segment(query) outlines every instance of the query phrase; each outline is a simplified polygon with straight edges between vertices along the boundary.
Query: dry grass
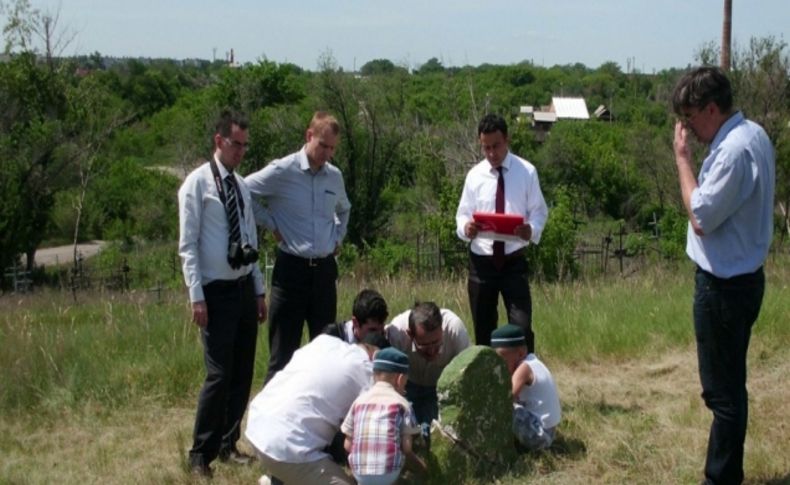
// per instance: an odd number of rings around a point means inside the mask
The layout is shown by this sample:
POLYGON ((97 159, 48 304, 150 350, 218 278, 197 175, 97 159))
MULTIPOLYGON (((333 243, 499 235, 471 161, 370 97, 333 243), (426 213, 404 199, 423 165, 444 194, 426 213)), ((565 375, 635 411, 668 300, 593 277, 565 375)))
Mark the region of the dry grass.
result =
MULTIPOLYGON (((121 296, 84 294, 75 306, 68 295, 47 293, 30 296, 0 298, 0 465, 0 484, 98 483, 105 484, 159 483, 192 484, 185 462, 191 439, 196 399, 202 377, 200 346, 181 291, 160 301, 147 293, 121 296)), ((711 416, 700 397, 690 311, 691 298, 690 273, 685 268, 647 272, 635 277, 559 285, 533 285, 538 348, 558 380, 564 412, 558 440, 550 452, 525 455, 499 483, 505 485, 526 483, 573 484, 668 484, 700 482, 711 416)), ((751 409, 746 454, 747 483, 790 484, 790 394, 789 301, 790 267, 784 259, 770 264, 768 292, 751 341, 749 375, 751 409)), ((456 279, 444 281, 365 280, 348 275, 340 284, 339 316, 348 315, 355 290, 370 285, 386 296, 393 315, 411 306, 416 299, 434 300, 454 310, 469 324, 465 281, 456 279)), ((238 467, 216 464, 214 484, 254 483, 262 472, 258 466, 238 467)), ((259 385, 268 355, 265 329, 259 337, 255 387, 259 385)))
MULTIPOLYGON (((695 349, 691 347, 633 360, 599 362, 568 366, 555 362, 550 363, 560 388, 564 415, 560 429, 561 437, 550 452, 526 456, 511 476, 500 482, 505 485, 525 483, 551 484, 614 483, 657 484, 700 483, 711 416, 700 396, 695 349)), ((750 419, 746 447, 745 467, 747 483, 773 484, 790 483, 790 408, 786 404, 790 399, 790 388, 785 377, 790 373, 790 350, 773 351, 759 341, 753 343, 750 355, 750 419)))
MULTIPOLYGON (((550 361, 559 385, 565 411, 559 439, 551 452, 526 455, 510 475, 501 479, 503 485, 530 483, 563 484, 586 483, 698 483, 707 439, 710 415, 700 399, 694 349, 690 348, 620 362, 612 360, 571 365, 550 361)), ((193 483, 185 470, 184 457, 190 443, 194 409, 191 400, 170 408, 153 401, 115 410, 87 404, 78 411, 68 411, 39 420, 34 416, 4 416, 0 421, 0 435, 13 438, 3 440, 0 483, 193 483)), ((746 456, 746 474, 749 483, 787 483, 790 479, 790 456, 787 448, 790 438, 790 389, 785 380, 790 371, 790 350, 770 351, 755 341, 750 364, 751 414, 746 456)), ((240 468, 216 464, 214 484, 254 483, 261 470, 254 466, 240 468)))

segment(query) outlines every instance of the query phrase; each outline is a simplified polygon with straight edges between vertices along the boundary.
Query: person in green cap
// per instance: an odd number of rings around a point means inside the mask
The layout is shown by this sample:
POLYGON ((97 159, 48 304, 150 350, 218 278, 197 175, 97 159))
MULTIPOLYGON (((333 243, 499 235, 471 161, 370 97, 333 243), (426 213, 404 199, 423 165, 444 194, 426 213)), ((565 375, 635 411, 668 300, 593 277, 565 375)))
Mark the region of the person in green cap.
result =
POLYGON ((412 450, 412 437, 420 433, 420 429, 417 425, 411 405, 404 397, 410 360, 406 354, 392 347, 379 350, 374 356, 373 365, 374 385, 368 390, 363 392, 353 403, 341 427, 342 432, 346 434, 345 447, 349 455, 349 465, 359 485, 388 485, 396 482, 405 464, 410 461, 410 467, 420 472, 425 471, 426 465, 412 450))
POLYGON ((518 443, 529 450, 547 449, 554 440, 556 428, 561 419, 561 408, 556 385, 552 375, 548 368, 528 349, 523 331, 519 326, 508 324, 494 330, 491 335, 491 346, 505 362, 511 375, 512 392, 514 403, 513 430, 518 443))

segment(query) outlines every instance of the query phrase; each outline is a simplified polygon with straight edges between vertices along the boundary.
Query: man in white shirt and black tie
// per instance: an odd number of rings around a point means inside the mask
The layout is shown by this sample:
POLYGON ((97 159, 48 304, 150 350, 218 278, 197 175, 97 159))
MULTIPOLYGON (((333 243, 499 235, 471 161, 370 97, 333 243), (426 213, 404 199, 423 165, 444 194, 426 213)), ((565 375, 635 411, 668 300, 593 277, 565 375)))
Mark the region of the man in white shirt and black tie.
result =
POLYGON ((206 376, 199 399, 195 422, 193 446, 189 453, 189 463, 193 474, 211 477, 210 463, 217 457, 224 461, 240 463, 250 460, 235 448, 240 435, 240 426, 248 401, 253 374, 258 322, 265 321, 267 312, 263 277, 257 262, 258 241, 249 192, 243 178, 236 171, 248 146, 247 122, 241 114, 223 112, 218 121, 213 139, 215 148, 213 158, 196 169, 186 178, 178 193, 180 228, 179 253, 182 259, 184 276, 192 307, 192 319, 199 328, 204 349, 206 376))
POLYGON ((502 116, 489 114, 482 119, 478 127, 479 142, 485 158, 473 167, 467 175, 456 215, 457 234, 461 239, 470 243, 470 270, 468 280, 468 290, 475 331, 475 340, 477 345, 489 345, 491 333, 498 325, 497 309, 499 294, 503 297, 508 321, 521 327, 524 331, 530 353, 535 351, 534 336, 531 324, 532 306, 524 248, 531 243, 538 244, 548 216, 548 210, 540 188, 537 172, 533 165, 510 152, 507 125, 502 116), (484 227, 473 219, 474 212, 499 213, 522 216, 525 222, 515 227, 512 239, 496 241, 478 236, 484 227))

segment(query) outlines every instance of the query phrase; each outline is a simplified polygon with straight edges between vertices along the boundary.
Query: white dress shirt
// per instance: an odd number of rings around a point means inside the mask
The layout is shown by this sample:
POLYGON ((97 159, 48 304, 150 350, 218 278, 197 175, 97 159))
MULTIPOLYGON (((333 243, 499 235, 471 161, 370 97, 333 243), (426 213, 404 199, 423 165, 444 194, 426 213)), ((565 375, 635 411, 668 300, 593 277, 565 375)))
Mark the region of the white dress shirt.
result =
POLYGON ((358 345, 349 344, 331 335, 321 335, 295 352, 291 360, 250 403, 245 436, 256 449, 276 461, 288 463, 307 463, 319 460, 328 456, 323 450, 332 440, 355 399, 372 384, 372 363, 366 351, 358 345))
POLYGON ((385 328, 388 340, 392 346, 405 353, 409 358, 409 370, 408 377, 409 381, 422 386, 435 386, 443 370, 454 357, 470 346, 470 340, 464 324, 460 318, 453 312, 447 309, 441 309, 442 321, 442 347, 436 359, 428 362, 417 350, 412 340, 407 333, 408 327, 408 321, 411 310, 406 311, 394 317, 385 328))
MULTIPOLYGON (((548 210, 540 186, 537 171, 533 165, 509 151, 502 164, 505 187, 505 214, 522 215, 532 229, 531 242, 538 244, 548 216, 548 210)), ((457 236, 464 241, 470 241, 464 232, 466 224, 472 220, 474 212, 496 212, 496 195, 499 173, 485 158, 468 172, 456 215, 457 236)), ((477 237, 471 240, 471 250, 476 255, 493 255, 493 239, 477 237)), ((505 242, 505 254, 509 254, 528 245, 527 241, 519 240, 505 242)))
MULTIPOLYGON (((188 175, 178 192, 180 233, 179 246, 179 254, 182 260, 184 276, 191 302, 204 301, 203 286, 214 280, 234 280, 251 273, 254 280, 256 295, 265 294, 264 280, 257 263, 242 266, 235 270, 231 268, 227 260, 229 241, 229 227, 225 207, 219 195, 210 164, 206 162, 188 175)), ((239 217, 242 243, 258 249, 257 233, 253 213, 250 193, 242 177, 233 173, 244 203, 243 217, 239 217)), ((229 173, 223 165, 215 159, 223 183, 229 173)))
POLYGON ((344 328, 345 337, 345 341, 352 344, 357 343, 357 340, 353 330, 353 320, 348 320, 343 324, 344 328))

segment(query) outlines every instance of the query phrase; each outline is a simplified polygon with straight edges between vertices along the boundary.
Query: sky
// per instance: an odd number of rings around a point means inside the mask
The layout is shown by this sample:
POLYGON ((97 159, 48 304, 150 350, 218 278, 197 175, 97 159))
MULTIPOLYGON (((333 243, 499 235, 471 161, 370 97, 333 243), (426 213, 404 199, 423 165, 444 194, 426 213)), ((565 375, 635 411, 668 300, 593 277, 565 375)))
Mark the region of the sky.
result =
MULTIPOLYGON (((320 58, 329 54, 346 70, 356 70, 372 59, 388 59, 397 64, 415 69, 434 56, 445 66, 518 63, 526 60, 541 66, 582 63, 593 69, 610 60, 626 71, 632 68, 646 73, 695 64, 695 53, 706 43, 720 44, 724 0, 397 0, 384 1, 376 0, 233 0, 215 3, 203 0, 30 0, 33 7, 43 11, 60 11, 59 25, 76 36, 62 55, 90 54, 97 51, 106 56, 223 59, 232 48, 237 62, 255 62, 263 58, 280 63, 287 62, 316 71, 320 58)), ((745 48, 751 38, 771 36, 790 42, 790 0, 733 0, 733 48, 745 48)), ((5 26, 7 18, 0 16, 0 24, 5 26)))

